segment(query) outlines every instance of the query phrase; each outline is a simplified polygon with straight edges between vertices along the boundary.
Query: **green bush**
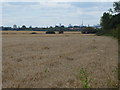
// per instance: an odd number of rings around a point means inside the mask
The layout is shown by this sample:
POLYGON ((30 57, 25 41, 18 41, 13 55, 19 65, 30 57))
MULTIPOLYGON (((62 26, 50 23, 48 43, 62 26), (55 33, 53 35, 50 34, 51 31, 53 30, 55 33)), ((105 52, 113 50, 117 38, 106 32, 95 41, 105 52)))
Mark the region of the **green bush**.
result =
POLYGON ((32 32, 31 34, 38 34, 36 32, 32 32))
POLYGON ((46 34, 55 34, 55 32, 53 31, 47 31, 46 34))
POLYGON ((91 29, 87 28, 80 31, 82 32, 80 33, 85 34, 93 34, 97 33, 97 30, 95 29, 91 29))
POLYGON ((102 29, 98 30, 98 33, 97 31, 96 35, 101 36, 101 35, 106 36, 112 36, 116 38, 120 41, 120 25, 118 25, 115 29, 109 30, 104 30, 102 29))
POLYGON ((95 34, 99 36, 100 36, 104 34, 106 32, 102 29, 99 29, 97 33, 95 34))

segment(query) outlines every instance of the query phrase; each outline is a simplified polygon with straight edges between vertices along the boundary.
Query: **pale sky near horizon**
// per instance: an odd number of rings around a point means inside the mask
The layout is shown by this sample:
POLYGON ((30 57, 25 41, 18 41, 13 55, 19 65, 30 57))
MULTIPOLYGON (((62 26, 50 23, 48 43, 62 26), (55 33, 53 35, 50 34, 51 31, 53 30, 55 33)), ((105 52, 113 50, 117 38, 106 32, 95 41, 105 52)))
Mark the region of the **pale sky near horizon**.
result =
POLYGON ((59 24, 60 23, 66 26, 70 25, 68 24, 77 25, 81 25, 83 20, 83 24, 86 25, 92 25, 99 24, 100 20, 100 18, 104 12, 108 11, 108 9, 113 7, 113 2, 3 2, 2 5, 2 25, 5 26, 13 26, 13 24, 16 24, 18 26, 26 25, 27 26, 35 26, 39 27, 48 26, 54 26, 59 24))

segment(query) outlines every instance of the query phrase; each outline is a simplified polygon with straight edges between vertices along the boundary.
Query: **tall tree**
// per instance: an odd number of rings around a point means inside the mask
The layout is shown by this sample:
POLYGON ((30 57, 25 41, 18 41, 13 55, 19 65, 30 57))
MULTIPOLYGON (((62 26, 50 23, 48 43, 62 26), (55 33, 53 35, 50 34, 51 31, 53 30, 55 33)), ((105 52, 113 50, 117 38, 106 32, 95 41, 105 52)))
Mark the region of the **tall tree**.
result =
POLYGON ((118 32, 120 32, 120 28, 119 30, 120 24, 120 1, 116 2, 114 2, 113 5, 114 10, 110 9, 109 8, 109 13, 106 12, 102 14, 104 15, 101 17, 100 25, 101 23, 102 28, 98 33, 98 35, 105 35, 103 34, 114 36, 118 38, 120 38, 118 36, 118 32), (114 13, 116 14, 113 14, 114 13))
POLYGON ((110 18, 111 20, 112 15, 108 13, 105 12, 101 18, 101 19, 100 23, 102 27, 104 30, 108 30, 109 28, 110 18))
POLYGON ((116 2, 114 2, 113 7, 114 7, 114 11, 118 13, 120 13, 120 1, 116 2))

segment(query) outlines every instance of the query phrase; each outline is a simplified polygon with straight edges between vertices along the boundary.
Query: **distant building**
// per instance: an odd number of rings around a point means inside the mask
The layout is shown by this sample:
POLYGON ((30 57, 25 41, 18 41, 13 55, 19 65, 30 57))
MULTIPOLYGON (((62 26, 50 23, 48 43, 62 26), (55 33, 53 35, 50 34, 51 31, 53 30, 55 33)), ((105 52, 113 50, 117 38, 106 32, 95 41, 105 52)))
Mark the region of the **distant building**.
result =
POLYGON ((68 30, 75 31, 80 31, 81 27, 79 26, 73 26, 68 28, 70 29, 68 30))
POLYGON ((17 29, 17 25, 14 24, 13 27, 13 29, 17 29))

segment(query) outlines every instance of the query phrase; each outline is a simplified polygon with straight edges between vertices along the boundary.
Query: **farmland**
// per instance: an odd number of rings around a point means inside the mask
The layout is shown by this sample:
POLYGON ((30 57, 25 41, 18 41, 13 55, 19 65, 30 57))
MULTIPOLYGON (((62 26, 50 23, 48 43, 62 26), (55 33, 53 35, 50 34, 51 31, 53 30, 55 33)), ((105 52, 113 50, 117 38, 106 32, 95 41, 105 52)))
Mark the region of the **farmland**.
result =
POLYGON ((36 32, 39 34, 31 34, 31 32, 27 31, 4 31, 2 37, 2 71, 3 69, 2 76, 2 87, 5 88, 59 88, 81 88, 85 87, 104 88, 108 88, 116 87, 117 83, 117 74, 118 52, 118 47, 117 40, 113 38, 109 37, 101 36, 96 36, 92 34, 87 35, 83 34, 80 34, 80 32, 66 32, 63 34, 44 34, 44 32, 36 32))

